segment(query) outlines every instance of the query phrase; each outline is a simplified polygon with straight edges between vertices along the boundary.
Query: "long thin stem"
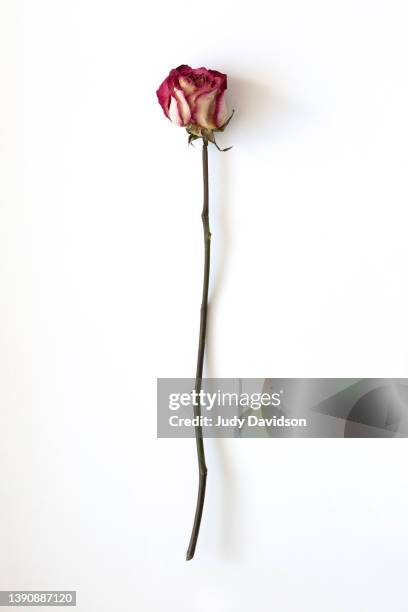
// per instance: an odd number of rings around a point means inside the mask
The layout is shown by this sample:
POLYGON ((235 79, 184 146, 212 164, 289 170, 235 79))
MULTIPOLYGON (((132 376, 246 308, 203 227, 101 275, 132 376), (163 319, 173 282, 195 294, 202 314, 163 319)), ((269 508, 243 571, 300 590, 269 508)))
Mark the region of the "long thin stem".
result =
MULTIPOLYGON (((200 395, 202 380, 205 346, 207 319, 208 297, 210 266, 210 256, 211 236, 209 224, 209 199, 208 176, 208 141, 204 138, 202 152, 203 180, 204 196, 203 201, 202 218, 204 237, 204 273, 200 321, 199 342, 195 386, 196 397, 197 401, 194 407, 194 417, 201 417, 201 408, 200 395)), ((203 440, 202 429, 200 424, 195 427, 195 434, 199 475, 199 484, 196 508, 193 526, 189 546, 187 552, 186 559, 191 560, 194 556, 195 551, 200 528, 205 496, 207 473, 203 440)))

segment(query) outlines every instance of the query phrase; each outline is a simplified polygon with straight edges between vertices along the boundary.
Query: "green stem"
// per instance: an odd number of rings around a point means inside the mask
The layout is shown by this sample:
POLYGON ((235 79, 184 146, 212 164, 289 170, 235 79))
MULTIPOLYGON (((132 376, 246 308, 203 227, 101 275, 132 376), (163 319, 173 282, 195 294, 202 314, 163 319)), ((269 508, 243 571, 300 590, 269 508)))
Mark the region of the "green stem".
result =
MULTIPOLYGON (((210 256, 211 236, 209 224, 209 198, 208 175, 208 141, 203 139, 202 159, 203 171, 203 182, 204 194, 202 214, 202 218, 204 237, 204 273, 200 321, 199 342, 195 385, 195 389, 197 401, 194 407, 194 417, 201 417, 201 403, 199 398, 201 389, 205 347, 207 320, 208 297, 210 266, 210 256)), ((200 528, 205 496, 207 473, 203 440, 202 429, 201 425, 195 426, 195 432, 199 477, 199 484, 197 501, 193 527, 186 557, 187 560, 191 560, 194 556, 195 551, 200 528)))

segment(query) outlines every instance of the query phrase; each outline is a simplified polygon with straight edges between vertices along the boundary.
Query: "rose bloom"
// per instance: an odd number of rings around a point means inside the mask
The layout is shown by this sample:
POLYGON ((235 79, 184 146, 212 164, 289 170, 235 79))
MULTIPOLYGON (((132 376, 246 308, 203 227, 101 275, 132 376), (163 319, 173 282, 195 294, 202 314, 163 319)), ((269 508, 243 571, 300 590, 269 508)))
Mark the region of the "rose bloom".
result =
POLYGON ((227 120, 228 113, 225 100, 225 91, 227 87, 227 76, 215 70, 209 70, 203 67, 194 69, 186 65, 181 65, 170 72, 157 91, 158 100, 167 118, 179 126, 194 126, 201 129, 214 130, 223 126, 227 120))

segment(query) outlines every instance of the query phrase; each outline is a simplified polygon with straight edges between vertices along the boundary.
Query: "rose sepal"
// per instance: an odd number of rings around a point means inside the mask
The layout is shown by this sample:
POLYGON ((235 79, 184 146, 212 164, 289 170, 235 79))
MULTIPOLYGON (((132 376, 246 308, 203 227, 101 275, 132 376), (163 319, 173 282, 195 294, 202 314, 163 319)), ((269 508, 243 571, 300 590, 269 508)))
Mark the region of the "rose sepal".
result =
POLYGON ((230 116, 224 124, 218 128, 212 129, 203 128, 194 124, 187 125, 186 130, 189 135, 188 140, 188 145, 192 144, 196 140, 202 137, 204 141, 213 143, 219 151, 224 152, 231 150, 232 146, 222 149, 220 148, 215 139, 214 132, 223 132, 231 120, 233 116, 235 111, 233 110, 230 116))

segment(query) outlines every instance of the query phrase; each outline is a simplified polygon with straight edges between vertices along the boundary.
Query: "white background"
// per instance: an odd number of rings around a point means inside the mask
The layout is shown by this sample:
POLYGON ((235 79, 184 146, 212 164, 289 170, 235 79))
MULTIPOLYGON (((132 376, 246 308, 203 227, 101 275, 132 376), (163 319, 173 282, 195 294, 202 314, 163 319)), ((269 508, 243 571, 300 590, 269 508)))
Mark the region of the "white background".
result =
POLYGON ((407 12, 404 0, 293 0, 261 2, 136 2, 132 0, 2 0, 0 11, 1 232, 0 377, 1 460, 0 589, 78 589, 78 609, 87 612, 248 612, 361 612, 406 611, 408 445, 405 440, 208 440, 207 450, 209 470, 208 493, 196 559, 184 561, 193 516, 197 479, 193 440, 156 440, 156 377, 194 375, 202 273, 201 184, 200 146, 187 149, 185 132, 165 120, 154 93, 170 68, 183 63, 214 68, 229 74, 229 100, 237 115, 219 143, 235 146, 229 153, 210 152, 211 216, 214 249, 206 374, 213 376, 408 377, 407 201, 408 133, 407 12))

